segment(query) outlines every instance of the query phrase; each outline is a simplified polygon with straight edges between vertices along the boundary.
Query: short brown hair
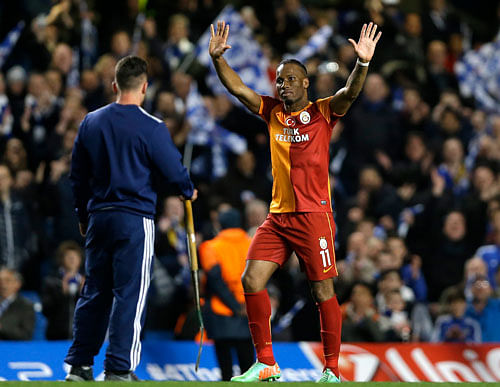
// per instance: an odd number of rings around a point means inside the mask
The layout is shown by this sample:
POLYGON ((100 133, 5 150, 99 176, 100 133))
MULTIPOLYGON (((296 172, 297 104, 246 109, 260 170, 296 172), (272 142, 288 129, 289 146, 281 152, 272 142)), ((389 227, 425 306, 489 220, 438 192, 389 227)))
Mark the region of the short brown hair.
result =
POLYGON ((147 62, 141 58, 136 56, 127 56, 119 60, 115 68, 115 79, 118 86, 121 91, 133 90, 138 88, 147 76, 147 62))
POLYGON ((64 257, 67 251, 74 251, 78 253, 82 259, 83 261, 83 251, 80 245, 76 242, 72 240, 69 240, 61 242, 57 249, 56 255, 57 261, 58 264, 62 264, 63 262, 64 257))

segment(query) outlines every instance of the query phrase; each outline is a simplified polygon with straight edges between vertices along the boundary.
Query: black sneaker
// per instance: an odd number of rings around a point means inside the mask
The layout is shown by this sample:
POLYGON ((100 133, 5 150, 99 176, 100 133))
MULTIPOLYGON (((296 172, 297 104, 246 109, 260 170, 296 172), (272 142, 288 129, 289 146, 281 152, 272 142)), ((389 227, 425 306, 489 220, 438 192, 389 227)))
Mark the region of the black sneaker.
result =
POLYGON ((70 370, 65 379, 67 381, 81 382, 86 381, 94 381, 93 372, 93 370, 91 366, 71 366, 70 370))
POLYGON ((107 381, 119 381, 126 382, 139 381, 140 379, 136 376, 134 372, 129 372, 119 373, 111 371, 105 371, 105 376, 104 380, 107 381))

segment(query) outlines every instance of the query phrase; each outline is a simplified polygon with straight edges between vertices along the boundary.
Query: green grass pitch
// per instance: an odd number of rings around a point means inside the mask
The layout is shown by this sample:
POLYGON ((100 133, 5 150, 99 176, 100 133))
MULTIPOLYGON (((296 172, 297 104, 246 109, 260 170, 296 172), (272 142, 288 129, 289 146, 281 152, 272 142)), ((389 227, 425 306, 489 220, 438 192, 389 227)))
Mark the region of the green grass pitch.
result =
MULTIPOLYGON (((344 382, 340 386, 377 387, 410 387, 423 386, 450 387, 483 386, 500 386, 500 383, 442 383, 420 382, 413 382, 411 383, 403 382, 344 382)), ((253 387, 258 385, 263 386, 263 383, 246 383, 222 382, 192 382, 194 381, 179 382, 161 381, 163 382, 147 381, 141 381, 139 385, 141 387, 214 387, 229 387, 244 386, 253 387)), ((54 385, 60 385, 65 382, 50 381, 46 382, 40 382, 36 381, 26 382, 0 382, 1 387, 12 387, 16 386, 35 387, 46 387, 54 385)), ((277 382, 284 387, 292 387, 298 384, 302 387, 317 387, 318 385, 312 382, 277 382)), ((81 384, 86 387, 103 386, 103 382, 85 382, 81 384)), ((122 382, 105 382, 104 386, 109 384, 117 386, 126 384, 122 382)))

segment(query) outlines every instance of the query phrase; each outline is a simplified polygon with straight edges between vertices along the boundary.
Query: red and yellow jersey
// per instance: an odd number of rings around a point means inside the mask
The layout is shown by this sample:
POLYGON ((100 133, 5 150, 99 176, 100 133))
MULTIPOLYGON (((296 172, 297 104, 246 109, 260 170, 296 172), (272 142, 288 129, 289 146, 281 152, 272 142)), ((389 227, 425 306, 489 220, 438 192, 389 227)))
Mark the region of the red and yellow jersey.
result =
POLYGON ((303 212, 332 212, 329 176, 329 146, 332 130, 339 116, 332 112, 329 105, 331 97, 311 102, 301 111, 289 113, 285 112, 283 103, 279 100, 271 97, 261 96, 259 115, 267 122, 269 131, 273 181, 272 200, 270 207, 270 213, 303 212))

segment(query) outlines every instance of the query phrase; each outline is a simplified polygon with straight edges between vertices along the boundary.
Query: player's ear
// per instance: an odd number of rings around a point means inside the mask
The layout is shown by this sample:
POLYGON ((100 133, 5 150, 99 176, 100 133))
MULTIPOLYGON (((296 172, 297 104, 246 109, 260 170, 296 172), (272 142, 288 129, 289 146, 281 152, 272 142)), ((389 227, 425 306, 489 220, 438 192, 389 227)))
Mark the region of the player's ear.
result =
POLYGON ((306 89, 308 89, 310 84, 309 80, 310 79, 306 77, 306 78, 303 79, 303 87, 306 89))
POLYGON ((117 83, 114 80, 112 83, 112 88, 114 93, 117 94, 119 90, 118 89, 117 83))
POLYGON ((148 82, 144 82, 141 89, 141 93, 145 95, 146 94, 146 90, 148 85, 148 82))

